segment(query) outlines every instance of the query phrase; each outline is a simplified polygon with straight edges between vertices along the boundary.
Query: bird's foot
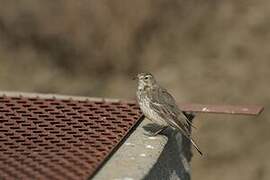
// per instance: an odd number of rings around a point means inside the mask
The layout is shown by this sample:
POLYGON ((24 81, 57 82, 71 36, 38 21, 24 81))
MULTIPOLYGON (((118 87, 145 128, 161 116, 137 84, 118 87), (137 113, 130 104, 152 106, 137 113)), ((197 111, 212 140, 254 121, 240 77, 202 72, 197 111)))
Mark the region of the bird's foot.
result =
POLYGON ((143 133, 146 135, 151 137, 156 136, 166 129, 167 127, 168 126, 163 126, 165 127, 162 127, 156 131, 155 132, 143 133))
POLYGON ((148 132, 143 134, 146 136, 153 137, 157 135, 156 133, 148 132))

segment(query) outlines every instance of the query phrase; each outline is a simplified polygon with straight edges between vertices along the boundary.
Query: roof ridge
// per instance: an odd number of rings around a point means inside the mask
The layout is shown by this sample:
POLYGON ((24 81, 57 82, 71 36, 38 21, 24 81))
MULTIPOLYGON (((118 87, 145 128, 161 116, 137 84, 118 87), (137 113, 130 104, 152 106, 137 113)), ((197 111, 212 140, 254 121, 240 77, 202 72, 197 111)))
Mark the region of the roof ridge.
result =
POLYGON ((37 93, 27 92, 9 91, 0 91, 0 96, 20 97, 35 98, 37 97, 45 99, 57 98, 58 99, 66 99, 84 101, 91 101, 102 102, 121 103, 135 103, 135 100, 129 100, 113 98, 97 97, 78 96, 72 95, 66 95, 46 93, 37 93))

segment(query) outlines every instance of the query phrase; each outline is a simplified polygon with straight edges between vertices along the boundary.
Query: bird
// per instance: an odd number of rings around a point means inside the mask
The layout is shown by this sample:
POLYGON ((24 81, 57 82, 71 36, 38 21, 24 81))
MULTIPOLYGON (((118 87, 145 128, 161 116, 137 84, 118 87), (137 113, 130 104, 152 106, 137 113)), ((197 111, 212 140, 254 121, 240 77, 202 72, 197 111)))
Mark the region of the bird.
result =
POLYGON ((156 136, 168 127, 170 127, 180 133, 190 141, 200 155, 203 155, 202 151, 200 150, 198 146, 192 138, 189 129, 193 127, 192 123, 178 107, 174 98, 167 90, 159 85, 154 76, 150 73, 140 73, 133 79, 137 79, 138 84, 136 93, 137 101, 141 110, 145 117, 146 117, 153 122, 159 125, 161 127, 157 131, 152 134, 152 136, 156 136))

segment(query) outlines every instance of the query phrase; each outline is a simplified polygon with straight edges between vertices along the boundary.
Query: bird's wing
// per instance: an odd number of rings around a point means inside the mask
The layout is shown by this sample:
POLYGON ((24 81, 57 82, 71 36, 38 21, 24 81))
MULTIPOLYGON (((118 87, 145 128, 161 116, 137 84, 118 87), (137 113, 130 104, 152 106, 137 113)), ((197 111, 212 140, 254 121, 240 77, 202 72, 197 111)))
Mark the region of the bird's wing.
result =
POLYGON ((190 121, 187 118, 177 106, 175 101, 171 94, 170 94, 164 89, 160 87, 156 88, 154 88, 148 95, 151 99, 150 104, 150 108, 151 108, 160 116, 171 126, 175 128, 181 132, 185 137, 189 139, 198 152, 202 155, 202 153, 197 145, 192 138, 189 129, 192 125, 190 121))
POLYGON ((150 106, 160 116, 170 125, 178 129, 184 135, 189 139, 190 135, 189 129, 191 125, 190 121, 186 118, 186 117, 177 106, 175 101, 171 94, 168 93, 166 89, 159 87, 157 88, 153 88, 152 93, 148 93, 151 98, 150 106))

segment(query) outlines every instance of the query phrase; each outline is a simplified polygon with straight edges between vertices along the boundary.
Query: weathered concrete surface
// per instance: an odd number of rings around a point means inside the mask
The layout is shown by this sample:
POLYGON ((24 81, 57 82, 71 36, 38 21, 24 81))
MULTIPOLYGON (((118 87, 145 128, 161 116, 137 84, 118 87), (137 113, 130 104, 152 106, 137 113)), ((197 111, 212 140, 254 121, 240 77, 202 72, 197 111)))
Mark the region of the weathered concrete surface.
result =
POLYGON ((143 128, 149 122, 148 120, 144 120, 130 136, 110 159, 103 167, 94 178, 96 180, 112 179, 117 180, 123 180, 142 179, 150 172, 151 168, 155 165, 163 150, 167 143, 167 139, 165 136, 161 136, 151 137, 144 135, 145 131, 143 128))
POLYGON ((93 180, 104 180, 108 179, 117 180, 141 180, 139 179, 148 180, 166 179, 173 180, 189 180, 190 178, 191 171, 189 162, 191 158, 190 147, 190 143, 185 140, 183 140, 181 135, 172 131, 171 129, 165 129, 164 134, 153 137, 149 137, 146 133, 155 127, 148 119, 144 119, 143 121, 111 158, 95 176, 93 180))

